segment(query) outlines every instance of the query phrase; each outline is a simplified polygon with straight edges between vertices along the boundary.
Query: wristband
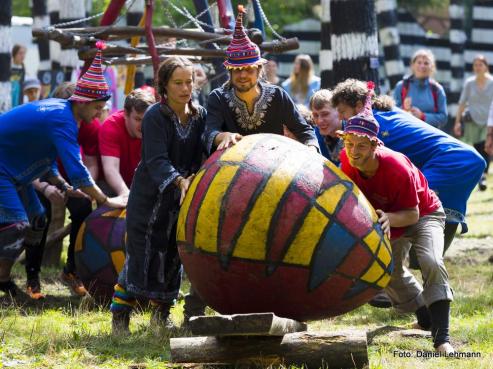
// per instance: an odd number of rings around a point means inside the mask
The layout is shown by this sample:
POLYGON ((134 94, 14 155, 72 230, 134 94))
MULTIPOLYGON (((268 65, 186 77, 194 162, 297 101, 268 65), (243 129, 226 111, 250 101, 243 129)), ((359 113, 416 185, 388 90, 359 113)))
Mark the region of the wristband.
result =
POLYGON ((55 185, 60 191, 64 193, 68 191, 69 188, 66 182, 63 182, 61 181, 59 182, 55 185))
POLYGON ((46 183, 40 191, 44 196, 45 194, 46 189, 51 185, 48 183, 46 183))

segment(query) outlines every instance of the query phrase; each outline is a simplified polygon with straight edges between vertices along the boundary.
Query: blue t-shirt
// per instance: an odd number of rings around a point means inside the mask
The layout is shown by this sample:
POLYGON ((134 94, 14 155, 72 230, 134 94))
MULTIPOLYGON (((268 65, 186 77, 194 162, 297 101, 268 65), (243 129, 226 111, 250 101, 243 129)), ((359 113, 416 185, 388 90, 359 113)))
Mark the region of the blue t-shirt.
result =
POLYGON ((79 145, 77 141, 78 128, 72 112, 72 106, 69 101, 60 99, 46 99, 19 106, 0 116, 0 174, 8 178, 17 186, 25 185, 46 174, 58 174, 55 158, 60 157, 71 183, 74 188, 95 185, 88 171, 82 162, 79 145))
POLYGON ((471 147, 430 125, 424 124, 420 120, 398 108, 391 111, 381 111, 373 110, 374 116, 380 125, 379 136, 386 147, 404 154, 419 168, 429 182, 429 187, 436 192, 440 199, 447 215, 447 222, 463 223, 463 231, 467 230, 465 223, 466 206, 468 198, 478 182, 486 166, 484 159, 471 147))

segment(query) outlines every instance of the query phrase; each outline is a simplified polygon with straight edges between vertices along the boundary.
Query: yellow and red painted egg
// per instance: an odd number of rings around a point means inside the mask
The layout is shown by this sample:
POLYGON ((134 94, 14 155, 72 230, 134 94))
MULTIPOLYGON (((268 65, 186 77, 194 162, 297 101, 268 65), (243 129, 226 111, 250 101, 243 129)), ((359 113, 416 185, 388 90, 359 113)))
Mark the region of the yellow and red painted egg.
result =
POLYGON ((79 276, 87 290, 94 296, 104 300, 111 299, 118 276, 123 267, 125 259, 125 225, 126 209, 113 209, 102 206, 93 211, 85 220, 80 229, 77 238, 74 252, 76 267, 79 276))
POLYGON ((392 268, 391 248, 388 238, 383 235, 374 210, 353 182, 331 163, 302 144, 279 135, 259 134, 244 137, 238 144, 225 151, 218 151, 209 158, 198 173, 189 190, 179 215, 177 231, 177 239, 181 258, 190 281, 197 292, 212 308, 223 314, 265 312, 273 312, 280 316, 303 320, 319 319, 338 315, 352 310, 368 301, 389 282, 392 268))

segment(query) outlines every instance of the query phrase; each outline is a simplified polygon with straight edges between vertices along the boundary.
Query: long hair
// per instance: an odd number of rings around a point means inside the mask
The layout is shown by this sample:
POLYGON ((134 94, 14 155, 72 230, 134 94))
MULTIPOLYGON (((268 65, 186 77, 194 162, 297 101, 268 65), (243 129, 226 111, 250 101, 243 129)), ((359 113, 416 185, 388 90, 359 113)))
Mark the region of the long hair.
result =
MULTIPOLYGON (((160 66, 158 70, 158 76, 156 84, 156 89, 161 97, 161 103, 167 104, 167 95, 166 86, 170 80, 174 71, 179 67, 184 68, 192 68, 192 81, 196 80, 195 79, 195 74, 193 64, 189 59, 182 57, 176 56, 172 56, 163 61, 160 66)), ((197 114, 198 111, 196 106, 193 103, 191 98, 188 105, 193 115, 197 114)))
POLYGON ((314 73, 313 70, 314 69, 312 60, 310 56, 306 54, 299 54, 295 59, 294 64, 298 63, 299 65, 298 71, 293 70, 290 76, 291 86, 291 91, 294 96, 300 94, 305 98, 307 94, 310 81, 314 73))

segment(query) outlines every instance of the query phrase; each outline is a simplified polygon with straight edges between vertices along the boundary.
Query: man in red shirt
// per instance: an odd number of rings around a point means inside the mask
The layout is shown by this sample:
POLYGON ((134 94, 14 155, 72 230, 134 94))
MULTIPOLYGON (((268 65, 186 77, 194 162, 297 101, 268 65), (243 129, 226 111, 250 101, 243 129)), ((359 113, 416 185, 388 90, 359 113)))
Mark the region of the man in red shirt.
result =
POLYGON ((404 155, 383 147, 378 137, 379 125, 373 116, 371 108, 371 97, 368 97, 363 112, 349 119, 343 131, 338 132, 343 139, 345 148, 341 153, 341 170, 356 183, 376 210, 382 230, 391 237, 394 266, 391 280, 386 290, 396 310, 404 313, 415 312, 419 327, 426 330, 431 329, 435 349, 440 353, 449 354, 455 352, 449 341, 449 325, 450 303, 453 299, 453 294, 448 282, 448 276, 443 260, 444 234, 445 214, 440 201, 434 192, 429 189, 426 178, 404 155), (415 248, 423 279, 423 287, 404 265, 411 247, 415 248))
POLYGON ((141 125, 144 114, 148 107, 155 102, 154 96, 150 93, 141 89, 136 89, 126 97, 123 110, 114 113, 105 120, 99 131, 99 147, 105 179, 112 191, 119 196, 122 195, 128 195, 134 172, 141 158, 141 125))

